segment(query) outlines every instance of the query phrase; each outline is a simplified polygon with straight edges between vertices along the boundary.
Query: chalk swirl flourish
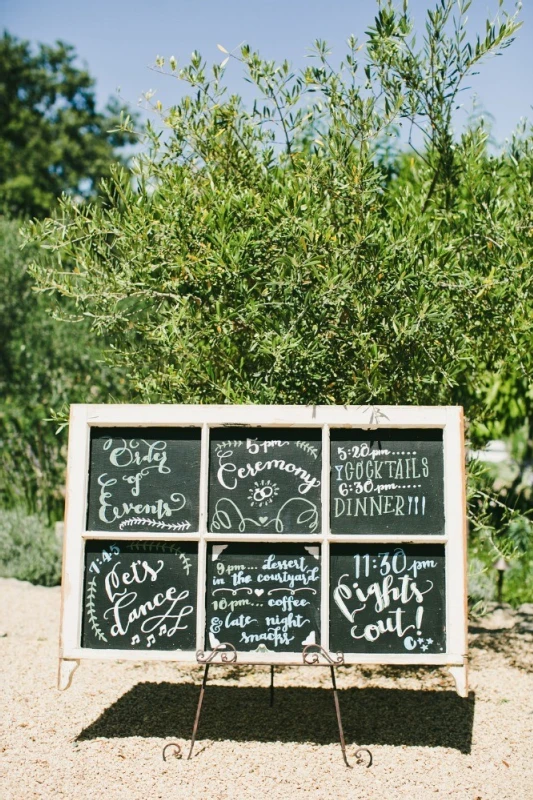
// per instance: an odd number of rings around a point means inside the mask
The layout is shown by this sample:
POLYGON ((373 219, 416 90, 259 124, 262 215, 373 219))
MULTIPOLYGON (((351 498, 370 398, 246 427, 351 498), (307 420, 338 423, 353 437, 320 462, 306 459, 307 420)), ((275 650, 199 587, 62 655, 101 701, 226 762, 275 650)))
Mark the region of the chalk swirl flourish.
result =
POLYGON ((211 523, 211 530, 216 531, 229 531, 233 530, 242 533, 246 531, 247 524, 263 529, 273 526, 276 533, 284 533, 284 526, 282 515, 285 509, 291 504, 299 504, 303 506, 296 519, 296 524, 303 527, 313 534, 319 527, 319 514, 316 504, 304 498, 296 497, 288 500, 282 505, 275 517, 261 516, 257 519, 245 517, 234 501, 228 498, 220 498, 216 504, 211 523), (233 522, 236 516, 238 520, 237 529, 233 522))

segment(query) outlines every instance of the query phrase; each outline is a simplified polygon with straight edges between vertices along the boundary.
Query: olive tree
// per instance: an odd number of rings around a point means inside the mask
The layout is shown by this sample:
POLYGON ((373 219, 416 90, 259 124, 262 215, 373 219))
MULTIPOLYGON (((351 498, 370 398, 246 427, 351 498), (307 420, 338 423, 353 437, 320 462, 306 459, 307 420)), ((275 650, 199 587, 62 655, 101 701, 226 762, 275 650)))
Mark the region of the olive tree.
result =
MULTIPOLYGON (((103 185, 100 203, 80 205, 66 196, 56 217, 32 226, 26 234, 47 251, 32 270, 41 290, 71 297, 80 315, 113 343, 112 360, 129 374, 130 391, 146 401, 244 403, 463 404, 478 433, 493 414, 487 388, 497 373, 528 383, 532 374, 531 319, 532 170, 531 137, 526 130, 499 156, 490 153, 483 123, 454 133, 454 113, 465 81, 485 58, 499 53, 512 42, 520 21, 499 3, 499 15, 479 37, 469 38, 465 27, 469 0, 438 0, 417 37, 406 1, 400 9, 383 0, 362 44, 350 37, 342 63, 334 67, 327 44, 317 40, 309 66, 302 71, 263 59, 247 45, 230 54, 221 44, 224 60, 209 67, 197 52, 183 68, 173 59, 157 58, 156 68, 189 88, 169 109, 147 94, 155 116, 133 169, 134 181, 118 167, 103 185), (256 92, 249 105, 226 88, 227 65, 238 67, 256 92)), ((126 116, 121 129, 130 135, 133 123, 126 116)))
POLYGON ((428 15, 423 41, 417 46, 406 2, 401 11, 384 1, 362 47, 351 37, 347 53, 338 69, 331 66, 327 44, 316 41, 313 63, 303 71, 292 71, 290 64, 264 61, 246 45, 209 69, 197 52, 186 67, 158 58, 157 67, 190 86, 190 92, 168 110, 148 97, 162 124, 148 128, 146 148, 135 164, 133 184, 119 169, 103 184, 104 202, 80 206, 66 196, 57 217, 35 226, 32 234, 50 255, 33 268, 41 289, 71 296, 97 332, 112 337, 115 359, 128 370, 133 388, 146 400, 185 402, 465 403, 473 416, 482 413, 481 399, 464 388, 511 361, 522 373, 529 368, 530 287, 526 269, 527 249, 517 247, 516 219, 528 214, 525 195, 500 178, 515 167, 510 156, 489 159, 482 129, 453 137, 452 115, 462 83, 483 58, 508 46, 518 26, 517 17, 504 14, 473 42, 466 40, 465 16, 469 3, 441 0, 428 15), (424 146, 397 170, 390 169, 390 146, 398 124, 422 131, 424 146), (257 92, 251 108, 224 87, 228 60, 238 61, 257 92))

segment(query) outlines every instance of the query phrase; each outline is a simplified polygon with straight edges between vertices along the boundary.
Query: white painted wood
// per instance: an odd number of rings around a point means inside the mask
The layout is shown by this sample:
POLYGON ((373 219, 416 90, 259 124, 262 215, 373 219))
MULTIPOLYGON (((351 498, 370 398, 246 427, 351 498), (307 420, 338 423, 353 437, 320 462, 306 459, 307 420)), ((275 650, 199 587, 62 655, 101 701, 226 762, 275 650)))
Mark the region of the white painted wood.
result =
POLYGON ((86 405, 88 425, 125 427, 134 425, 139 427, 156 425, 167 426, 200 425, 206 423, 215 427, 230 425, 319 427, 325 424, 336 427, 347 427, 356 426, 371 429, 382 427, 417 428, 445 427, 447 420, 445 407, 419 406, 285 406, 175 405, 166 404, 142 405, 86 405))
POLYGON ((205 540, 211 542, 273 542, 283 542, 288 543, 292 542, 310 544, 319 544, 326 538, 318 534, 301 534, 296 535, 284 534, 278 534, 263 532, 258 533, 240 534, 226 534, 214 533, 205 535, 205 540))
MULTIPOLYGON (((381 534, 377 535, 359 534, 324 535, 320 534, 276 534, 264 532, 246 534, 196 533, 185 533, 166 531, 161 534, 157 534, 157 541, 198 541, 202 539, 212 542, 220 541, 261 542, 289 542, 319 544, 327 540, 333 543, 389 543, 393 544, 410 543, 447 543, 447 536, 429 535, 391 535, 381 534)), ((154 531, 119 531, 111 533, 111 538, 119 540, 154 540, 154 531)), ((110 531, 87 531, 82 532, 83 539, 110 539, 110 531)))
POLYGON ((468 667, 466 663, 461 666, 449 666, 448 670, 454 679, 457 693, 463 698, 467 698, 469 693, 468 678, 468 667))
POLYGON ((83 562, 84 552, 82 535, 85 530, 89 450, 89 429, 86 419, 86 406, 71 406, 65 510, 64 556, 62 578, 61 626, 60 641, 60 657, 69 658, 72 651, 79 646, 83 605, 83 562))
POLYGON ((330 543, 389 543, 395 545, 407 543, 427 543, 435 544, 447 542, 447 536, 433 535, 411 535, 407 534, 397 535, 378 534, 374 535, 364 534, 344 534, 340 535, 329 535, 330 543))
POLYGON ((206 570, 207 548, 207 542, 203 539, 199 542, 198 559, 197 605, 196 610, 197 617, 196 636, 196 650, 205 650, 205 641, 206 597, 206 570))
POLYGON ((327 650, 329 649, 329 590, 330 556, 328 538, 330 531, 330 433, 328 424, 323 426, 322 433, 322 450, 321 501, 322 505, 321 528, 323 534, 321 548, 321 600, 320 623, 321 627, 320 638, 321 645, 327 650))
POLYGON ((75 658, 83 660, 92 660, 135 661, 139 662, 146 661, 168 661, 184 663, 198 663, 195 649, 194 651, 168 650, 164 651, 151 650, 147 651, 137 650, 107 649, 101 649, 83 648, 79 647, 72 651, 71 658, 75 658))
POLYGON ((209 458, 209 429, 207 424, 203 424, 201 434, 201 450, 200 473, 199 500, 199 531, 203 536, 207 532, 208 526, 208 480, 209 458))
POLYGON ((447 650, 467 655, 467 612, 466 537, 466 505, 463 414, 461 408, 447 408, 448 421, 444 431, 444 491, 446 530, 449 538, 446 547, 446 594, 447 616, 447 650))
POLYGON ((330 511, 329 507, 330 503, 330 434, 328 425, 324 425, 322 432, 322 448, 321 501, 322 505, 321 524, 322 535, 327 537, 330 532, 330 511))
POLYGON ((119 541, 122 540, 130 541, 128 540, 142 541, 146 540, 155 541, 170 541, 174 542, 185 541, 198 541, 202 538, 200 533, 184 533, 165 531, 160 534, 150 530, 142 531, 98 531, 86 530, 81 534, 84 539, 111 539, 119 541))
POLYGON ((198 569, 196 619, 196 649, 204 649, 205 630, 206 592, 206 555, 207 547, 205 536, 208 526, 208 481, 209 459, 209 431, 208 424, 202 424, 201 445, 200 488, 200 533, 202 538, 198 546, 198 569))
MULTIPOLYGON (((138 661, 177 661, 181 663, 198 663, 196 652, 188 651, 177 651, 98 650, 92 649, 80 648, 72 654, 75 658, 93 660, 138 661)), ((344 663, 353 665, 362 664, 368 665, 373 664, 409 665, 460 666, 464 665, 462 656, 458 654, 421 654, 417 656, 400 654, 354 654, 345 656, 344 663)), ((303 665, 303 656, 299 653, 270 653, 242 652, 238 651, 236 664, 241 665, 259 664, 266 665, 274 664, 285 665, 303 665)), ((337 653, 331 652, 331 656, 334 660, 337 653)))

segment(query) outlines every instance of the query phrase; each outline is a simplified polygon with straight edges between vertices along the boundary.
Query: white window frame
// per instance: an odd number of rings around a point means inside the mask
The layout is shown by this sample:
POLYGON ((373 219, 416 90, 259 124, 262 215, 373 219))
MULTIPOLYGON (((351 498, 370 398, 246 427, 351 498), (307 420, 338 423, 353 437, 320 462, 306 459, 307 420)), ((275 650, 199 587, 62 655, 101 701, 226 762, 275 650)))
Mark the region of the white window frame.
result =
MULTIPOLYGON (((83 659, 118 660, 153 660, 197 663, 197 650, 205 650, 206 545, 211 542, 258 542, 313 543, 321 546, 321 645, 329 651, 329 557, 331 543, 420 543, 443 544, 445 548, 446 624, 446 651, 440 654, 404 653, 384 654, 345 653, 344 664, 391 664, 449 666, 461 695, 467 691, 466 499, 463 408, 459 407, 387 406, 289 406, 171 405, 79 405, 71 405, 67 481, 61 607, 60 660, 60 685, 62 668, 72 672, 73 662, 83 659), (197 646, 194 651, 152 651, 105 649, 81 647, 84 574, 84 548, 86 539, 185 541, 198 542, 197 646), (243 426, 273 428, 291 427, 322 429, 322 525, 320 533, 305 535, 275 534, 208 534, 208 485, 209 429, 222 426, 243 426), (441 429, 443 433, 445 535, 335 535, 330 533, 330 430, 336 428, 377 430, 381 428, 414 429, 441 429), (201 429, 200 498, 199 531, 194 533, 166 533, 156 536, 149 532, 90 531, 86 529, 91 429, 99 427, 192 427, 201 429)), ((238 651, 238 664, 302 664, 302 653, 264 653, 238 651)))

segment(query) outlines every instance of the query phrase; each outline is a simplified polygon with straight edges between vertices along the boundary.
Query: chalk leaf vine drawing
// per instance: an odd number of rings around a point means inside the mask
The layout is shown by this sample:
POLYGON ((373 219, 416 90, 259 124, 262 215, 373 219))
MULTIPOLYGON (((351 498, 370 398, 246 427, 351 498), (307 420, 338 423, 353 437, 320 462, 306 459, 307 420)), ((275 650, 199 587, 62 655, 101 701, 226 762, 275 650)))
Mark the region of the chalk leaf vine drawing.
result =
MULTIPOLYGON (((150 542, 150 552, 172 553, 178 556, 180 561, 182 564, 187 575, 189 575, 192 564, 191 560, 187 556, 178 545, 168 542, 150 542)), ((146 549, 146 542, 139 541, 141 542, 131 542, 130 547, 132 550, 137 551, 146 549)))
POLYGON ((122 530, 133 525, 143 525, 147 527, 157 528, 163 530, 167 530, 179 532, 190 530, 191 524, 188 520, 178 523, 167 523, 165 522, 142 517, 134 517, 127 520, 123 520, 120 524, 119 528, 122 530))
POLYGON ((313 456, 314 459, 316 460, 318 456, 318 448, 305 441, 296 441, 296 446, 313 456))
POLYGON ((229 441, 217 442, 216 447, 217 452, 220 450, 230 447, 240 447, 244 444, 243 440, 233 440, 235 441, 227 440, 229 441))
POLYGON ((95 599, 97 589, 96 586, 96 575, 89 581, 88 585, 86 605, 88 612, 88 616, 91 627, 94 633, 99 640, 106 642, 108 641, 105 635, 99 626, 96 614, 94 599, 95 599))

